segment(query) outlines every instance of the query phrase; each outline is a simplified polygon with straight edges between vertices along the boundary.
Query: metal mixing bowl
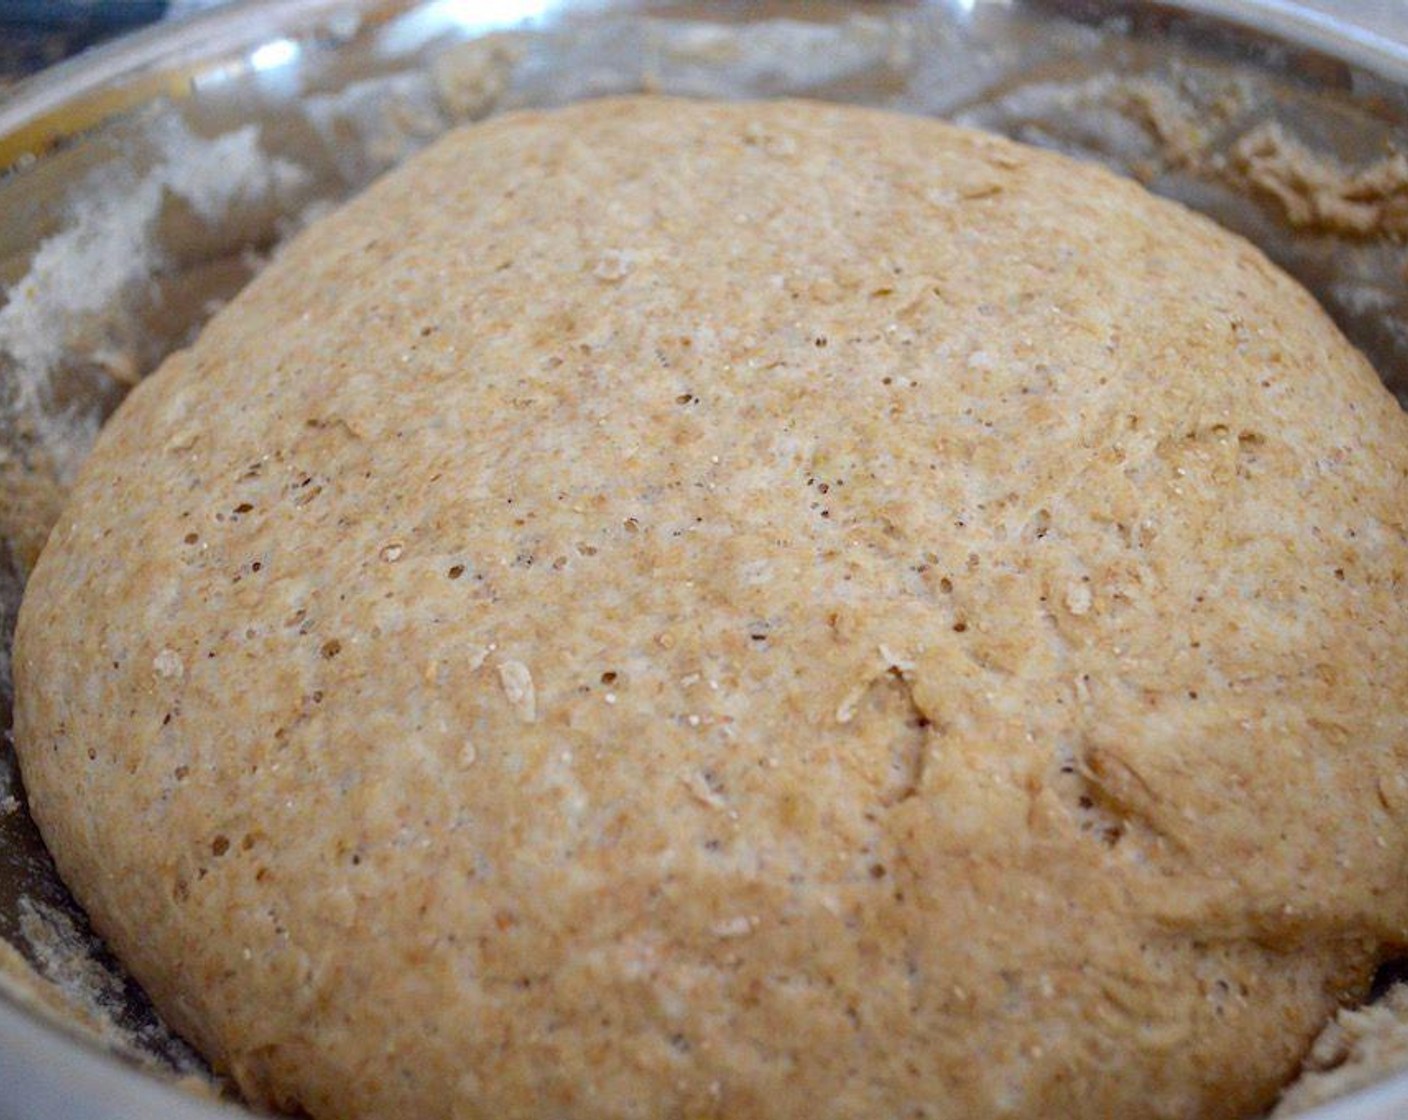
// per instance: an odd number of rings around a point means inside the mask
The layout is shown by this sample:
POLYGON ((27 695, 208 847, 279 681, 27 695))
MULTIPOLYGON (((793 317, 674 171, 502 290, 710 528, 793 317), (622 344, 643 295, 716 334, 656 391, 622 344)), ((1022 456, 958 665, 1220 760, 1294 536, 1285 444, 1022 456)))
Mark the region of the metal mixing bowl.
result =
MULTIPOLYGON (((728 97, 794 95, 842 99, 950 117, 1111 164, 1249 236, 1312 289, 1401 397, 1408 388, 1408 163, 1395 153, 1408 150, 1408 11, 1401 0, 923 0, 706 2, 685 0, 262 0, 138 34, 37 76, 0 106, 0 720, 9 727, 8 643, 24 575, 96 430, 132 382, 187 340, 289 234, 451 125, 510 108, 641 90, 728 97)), ((208 1083, 198 1059, 160 1024, 142 995, 98 943, 57 878, 26 812, 8 747, 0 744, 0 973, 9 947, 34 970, 32 980, 0 983, 0 1120, 229 1117, 239 1110, 170 1083, 208 1083), (70 1008, 51 1017, 35 1007, 51 997, 70 1008)), ((1408 1116, 1408 1074, 1307 1115, 1319 1120, 1371 1120, 1408 1116)))

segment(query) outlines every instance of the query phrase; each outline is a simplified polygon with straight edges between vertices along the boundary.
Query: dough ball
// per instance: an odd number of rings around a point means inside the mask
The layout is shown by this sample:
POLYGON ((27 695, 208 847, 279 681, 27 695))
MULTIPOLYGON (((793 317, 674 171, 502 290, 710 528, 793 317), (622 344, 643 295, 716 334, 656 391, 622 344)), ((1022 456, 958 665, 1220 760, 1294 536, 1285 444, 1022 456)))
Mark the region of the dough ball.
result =
POLYGON ((1269 1104, 1334 1009, 1361 996, 1378 961, 1408 943, 1408 616, 1408 421, 1311 298, 1245 242, 1105 171, 934 121, 811 103, 712 104, 640 98, 507 116, 451 134, 302 235, 185 350, 134 391, 104 432, 32 577, 17 636, 18 746, 35 816, 74 892, 168 1017, 258 1104, 341 1118, 820 1120, 1245 1116, 1269 1104))

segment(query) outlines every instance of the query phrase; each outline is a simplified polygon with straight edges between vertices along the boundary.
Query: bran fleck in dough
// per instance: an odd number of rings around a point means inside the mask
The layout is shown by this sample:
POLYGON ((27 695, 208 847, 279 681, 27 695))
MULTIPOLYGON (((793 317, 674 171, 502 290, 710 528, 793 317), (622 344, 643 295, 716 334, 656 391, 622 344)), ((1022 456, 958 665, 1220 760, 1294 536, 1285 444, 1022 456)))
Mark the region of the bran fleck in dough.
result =
POLYGON ((300 237, 184 351, 133 392, 102 436, 33 574, 17 635, 18 745, 33 811, 67 881, 166 1015, 257 1103, 334 1118, 1238 1117, 1270 1105, 1331 1013, 1362 995, 1377 961, 1408 944, 1408 740, 1405 594, 1408 420, 1308 295, 1239 238, 1098 169, 936 122, 808 103, 712 104, 629 98, 502 118, 450 135, 300 237))

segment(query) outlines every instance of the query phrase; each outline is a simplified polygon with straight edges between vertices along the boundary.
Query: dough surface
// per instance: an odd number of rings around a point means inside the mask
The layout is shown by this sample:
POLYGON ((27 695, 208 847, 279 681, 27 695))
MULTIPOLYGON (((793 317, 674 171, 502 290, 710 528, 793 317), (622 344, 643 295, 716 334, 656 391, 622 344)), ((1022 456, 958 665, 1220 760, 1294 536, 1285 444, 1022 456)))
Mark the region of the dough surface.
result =
POLYGON ((1377 961, 1408 944, 1408 599, 1408 420, 1308 295, 1240 239, 1099 169, 932 121, 808 103, 716 104, 627 98, 498 119, 450 135, 301 236, 185 350, 133 391, 103 434, 32 576, 16 639, 17 743, 33 812, 74 892, 168 1017, 259 1103, 329 1117, 547 1118, 1238 1117, 1270 1105, 1334 1009, 1361 997, 1377 961))

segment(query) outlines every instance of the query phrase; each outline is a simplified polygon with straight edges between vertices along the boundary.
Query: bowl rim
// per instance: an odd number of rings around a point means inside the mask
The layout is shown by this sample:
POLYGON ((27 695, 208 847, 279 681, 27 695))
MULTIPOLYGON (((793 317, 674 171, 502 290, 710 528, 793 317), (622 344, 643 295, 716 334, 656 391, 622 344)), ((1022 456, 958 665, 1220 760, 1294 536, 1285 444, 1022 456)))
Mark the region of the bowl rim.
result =
POLYGON ((0 1084, 6 1087, 0 1103, 0 1117, 4 1120, 36 1120, 41 1117, 65 1117, 69 1120, 245 1120, 252 1115, 249 1109, 236 1103, 204 1098, 143 1070, 85 1035, 55 1023, 42 1013, 29 1010, 7 991, 0 989, 0 1084))
POLYGON ((1404 12, 1398 34, 1389 34, 1356 21, 1354 17, 1336 16, 1326 9, 1297 0, 1171 0, 1171 4, 1199 14, 1217 17, 1273 35, 1290 43, 1319 50, 1397 83, 1408 85, 1408 9, 1404 12))
MULTIPOLYGON (((88 50, 22 80, 0 104, 0 177, 40 156, 55 145, 161 93, 177 97, 189 92, 192 80, 211 67, 232 42, 250 42, 259 36, 282 37, 305 32, 335 16, 353 14, 360 20, 384 20, 412 6, 414 0, 235 0, 214 8, 202 8, 182 18, 146 27, 88 50)), ((1339 58, 1389 81, 1408 86, 1408 14, 1398 34, 1390 34, 1325 9, 1313 0, 1162 0, 1165 6, 1219 19, 1339 58)), ((988 4, 1009 6, 1014 0, 914 0, 921 6, 957 6, 970 13, 988 4)))
POLYGON ((411 6, 413 0, 234 0, 223 5, 199 10, 181 18, 154 24, 98 45, 21 80, 0 103, 0 177, 46 155, 55 145, 163 94, 178 98, 189 93, 195 78, 225 64, 231 50, 242 44, 306 33, 338 16, 383 19, 411 6))

